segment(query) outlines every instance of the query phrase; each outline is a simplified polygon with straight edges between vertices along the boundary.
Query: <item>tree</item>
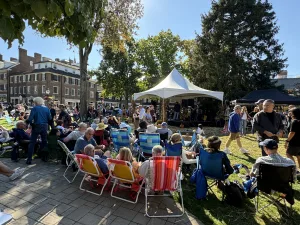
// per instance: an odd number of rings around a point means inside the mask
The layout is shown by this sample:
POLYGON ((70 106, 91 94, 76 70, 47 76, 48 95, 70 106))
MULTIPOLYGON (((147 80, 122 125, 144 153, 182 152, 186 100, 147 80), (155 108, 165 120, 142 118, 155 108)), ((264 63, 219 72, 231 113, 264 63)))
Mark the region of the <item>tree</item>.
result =
POLYGON ((276 25, 276 16, 271 4, 266 0, 219 0, 212 2, 212 7, 208 14, 202 15, 202 35, 196 35, 196 46, 190 59, 189 66, 192 73, 194 82, 202 87, 209 89, 223 91, 228 99, 234 99, 243 95, 253 90, 269 88, 274 86, 270 78, 275 76, 281 70, 285 67, 286 58, 283 58, 283 46, 275 37, 280 28, 276 25))
POLYGON ((175 66, 178 66, 179 61, 179 57, 180 47, 181 41, 179 36, 172 33, 170 29, 166 31, 161 31, 158 35, 154 36, 150 36, 146 39, 142 39, 138 41, 137 48, 137 61, 141 68, 145 76, 143 82, 145 82, 145 87, 149 88, 156 84, 164 77, 170 73, 175 66))
POLYGON ((129 40, 124 42, 124 46, 120 49, 115 50, 110 47, 104 47, 102 51, 103 59, 100 64, 98 71, 94 71, 93 74, 97 76, 99 82, 102 86, 104 90, 104 96, 112 95, 116 97, 125 98, 125 104, 128 109, 128 100, 134 93, 139 91, 138 84, 138 80, 142 75, 140 70, 136 64, 136 52, 135 54, 136 47, 133 38, 129 40))
POLYGON ((80 111, 81 115, 85 115, 87 111, 88 76, 87 71, 88 59, 95 42, 104 45, 117 48, 137 27, 136 22, 142 15, 142 9, 141 0, 53 0, 49 1, 39 0, 0 0, 0 37, 7 41, 9 46, 14 39, 18 39, 22 45, 24 38, 22 34, 25 28, 24 20, 27 20, 29 25, 34 29, 47 36, 58 36, 65 37, 68 42, 77 46, 79 50, 81 83, 80 84, 80 111))

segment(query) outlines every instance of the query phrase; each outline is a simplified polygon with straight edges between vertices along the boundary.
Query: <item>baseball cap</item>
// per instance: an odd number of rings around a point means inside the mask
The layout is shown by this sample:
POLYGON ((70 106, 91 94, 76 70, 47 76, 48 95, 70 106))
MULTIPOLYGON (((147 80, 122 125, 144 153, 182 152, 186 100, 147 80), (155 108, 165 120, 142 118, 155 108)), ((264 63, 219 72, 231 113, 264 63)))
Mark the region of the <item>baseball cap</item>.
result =
POLYGON ((166 122, 162 122, 161 126, 167 126, 167 123, 166 122))
POLYGON ((256 105, 261 104, 265 101, 264 99, 260 99, 256 102, 255 103, 256 105))
POLYGON ((278 147, 278 145, 276 141, 272 139, 266 139, 258 144, 261 146, 265 146, 267 148, 272 150, 273 149, 277 149, 278 147))

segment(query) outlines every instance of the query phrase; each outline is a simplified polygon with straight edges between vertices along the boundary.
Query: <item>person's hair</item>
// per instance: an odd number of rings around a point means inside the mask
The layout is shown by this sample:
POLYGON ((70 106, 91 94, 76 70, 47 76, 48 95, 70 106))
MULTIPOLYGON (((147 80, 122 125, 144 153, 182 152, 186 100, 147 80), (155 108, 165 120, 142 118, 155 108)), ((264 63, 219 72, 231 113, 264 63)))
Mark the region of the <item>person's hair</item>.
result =
POLYGON ((234 108, 234 110, 241 109, 241 106, 239 105, 235 105, 234 108))
POLYGON ((263 102, 266 103, 270 103, 275 104, 274 100, 271 99, 267 99, 263 102))
POLYGON ((17 129, 21 124, 26 124, 22 121, 18 121, 16 124, 17 129))
POLYGON ((300 120, 300 109, 298 108, 293 108, 289 110, 290 114, 291 112, 292 114, 295 118, 296 120, 300 120))
POLYGON ((142 121, 139 123, 139 127, 142 129, 147 129, 147 122, 146 121, 142 121))
POLYGON ((78 127, 81 128, 87 128, 87 124, 82 122, 78 124, 78 127))
POLYGON ((198 124, 198 128, 203 129, 203 125, 202 124, 198 124))
POLYGON ((244 113, 242 112, 247 112, 247 110, 246 106, 243 106, 241 112, 244 113))
POLYGON ((215 136, 212 136, 207 139, 208 143, 207 147, 212 151, 218 151, 220 149, 221 143, 221 139, 220 141, 219 137, 215 136))
POLYGON ((253 111, 255 112, 259 112, 259 107, 255 107, 253 111))
POLYGON ((130 149, 126 147, 122 147, 119 152, 119 158, 120 160, 132 162, 133 161, 133 157, 130 149))
POLYGON ((90 131, 94 132, 94 129, 91 127, 87 128, 87 130, 85 132, 85 134, 89 133, 90 131))
POLYGON ((295 108, 295 105, 289 105, 288 108, 289 109, 295 108))
POLYGON ((59 126, 62 126, 63 125, 63 121, 61 120, 57 120, 56 124, 59 126))
POLYGON ((152 149, 152 153, 158 154, 162 154, 163 150, 162 146, 160 145, 155 145, 152 149))
POLYGON ((85 146, 84 149, 84 154, 90 156, 92 156, 94 151, 94 146, 91 144, 89 144, 85 146))
POLYGON ((33 102, 37 104, 38 105, 43 105, 44 103, 44 99, 40 97, 35 97, 33 100, 33 102))
POLYGON ((181 135, 179 133, 175 133, 171 135, 170 142, 173 143, 179 142, 181 139, 181 135))

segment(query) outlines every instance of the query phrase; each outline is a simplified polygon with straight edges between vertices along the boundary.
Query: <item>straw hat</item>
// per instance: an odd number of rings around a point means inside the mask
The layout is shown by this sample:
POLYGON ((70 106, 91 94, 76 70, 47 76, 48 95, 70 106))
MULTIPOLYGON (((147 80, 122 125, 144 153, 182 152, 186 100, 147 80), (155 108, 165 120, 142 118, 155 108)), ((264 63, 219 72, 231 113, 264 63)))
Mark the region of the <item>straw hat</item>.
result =
POLYGON ((152 124, 150 125, 148 125, 146 131, 146 133, 155 133, 157 129, 157 127, 152 124))
POLYGON ((103 130, 108 126, 103 123, 99 123, 98 126, 97 130, 103 130))

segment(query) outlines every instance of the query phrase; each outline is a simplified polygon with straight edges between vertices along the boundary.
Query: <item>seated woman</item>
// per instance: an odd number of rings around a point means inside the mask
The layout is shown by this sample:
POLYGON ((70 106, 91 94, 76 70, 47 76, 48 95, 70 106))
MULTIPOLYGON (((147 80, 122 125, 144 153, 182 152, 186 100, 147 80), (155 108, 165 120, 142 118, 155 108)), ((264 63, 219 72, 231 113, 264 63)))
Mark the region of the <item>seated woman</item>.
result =
POLYGON ((132 164, 133 170, 135 177, 137 177, 139 176, 138 171, 139 166, 140 168, 141 163, 136 161, 137 160, 133 157, 130 149, 126 147, 122 147, 124 148, 121 148, 118 155, 117 155, 116 159, 130 162, 132 164))
POLYGON ((207 139, 208 140, 208 144, 206 149, 205 150, 211 154, 215 154, 219 153, 220 154, 224 154, 224 158, 223 163, 224 169, 226 174, 232 174, 234 171, 230 163, 230 161, 227 156, 228 155, 223 152, 224 151, 220 151, 221 141, 217 136, 212 136, 207 139))
POLYGON ((147 128, 147 123, 145 121, 141 121, 139 124, 139 128, 134 131, 135 135, 138 140, 139 137, 139 133, 142 132, 146 132, 147 128))
POLYGON ((111 156, 110 151, 106 151, 105 153, 101 152, 102 153, 95 151, 95 147, 91 144, 88 144, 84 149, 84 154, 89 156, 93 158, 94 158, 98 165, 104 175, 108 175, 109 171, 107 165, 107 158, 111 158, 111 156))
POLYGON ((181 156, 182 152, 182 144, 181 135, 179 133, 175 133, 173 134, 172 134, 170 139, 166 144, 165 149, 166 147, 166 155, 171 156, 181 156))
POLYGON ((110 115, 108 121, 108 123, 112 129, 113 128, 119 129, 119 122, 115 116, 111 115, 110 115))

